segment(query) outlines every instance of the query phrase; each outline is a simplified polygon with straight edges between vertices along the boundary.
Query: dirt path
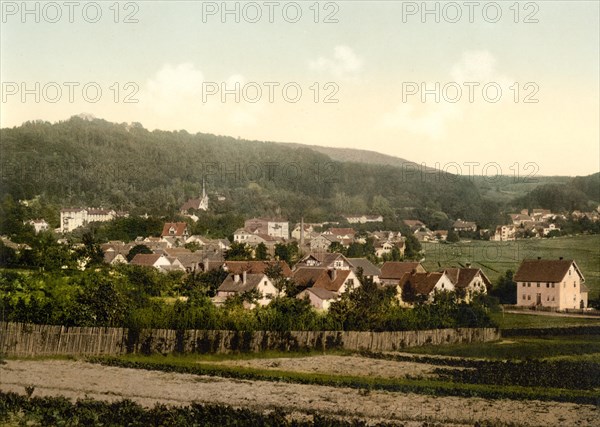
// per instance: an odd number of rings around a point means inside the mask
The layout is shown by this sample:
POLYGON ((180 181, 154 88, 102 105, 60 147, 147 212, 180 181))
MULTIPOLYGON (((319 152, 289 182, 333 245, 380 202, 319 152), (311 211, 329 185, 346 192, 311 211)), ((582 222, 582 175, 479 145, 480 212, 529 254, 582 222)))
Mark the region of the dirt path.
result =
POLYGON ((34 396, 52 396, 61 395, 70 398, 89 398, 107 400, 131 399, 145 406, 151 406, 158 402, 167 404, 182 405, 197 402, 249 407, 256 409, 268 409, 279 407, 287 411, 303 413, 315 411, 323 415, 360 417, 371 420, 389 420, 408 422, 406 426, 421 425, 421 421, 434 421, 449 425, 472 425, 476 421, 485 420, 516 423, 520 425, 537 426, 597 426, 598 412, 594 406, 552 402, 529 401, 487 400, 478 398, 436 397, 413 394, 395 393, 375 391, 368 393, 353 389, 259 381, 244 381, 204 376, 109 367, 77 361, 36 361, 10 360, 0 367, 0 390, 24 393, 24 386, 35 385, 34 396))

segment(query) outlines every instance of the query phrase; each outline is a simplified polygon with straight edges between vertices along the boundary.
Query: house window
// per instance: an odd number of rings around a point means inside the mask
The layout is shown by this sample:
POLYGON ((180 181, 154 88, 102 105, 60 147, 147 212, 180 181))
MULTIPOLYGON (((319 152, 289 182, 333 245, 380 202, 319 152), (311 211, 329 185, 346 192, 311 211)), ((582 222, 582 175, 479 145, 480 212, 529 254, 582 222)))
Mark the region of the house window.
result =
POLYGON ((548 295, 547 297, 547 301, 550 301, 550 297, 548 295))
POLYGON ((529 300, 531 300, 531 295, 528 295, 527 298, 529 300))
POLYGON ((551 285, 552 288, 555 288, 555 284, 553 282, 551 285))
POLYGON ((540 287, 540 283, 538 281, 537 283, 537 287, 539 288, 540 287))
POLYGON ((529 281, 527 284, 527 287, 531 287, 531 283, 529 281))
POLYGON ((551 287, 550 286, 550 283, 546 283, 547 288, 551 287))
POLYGON ((523 282, 522 287, 525 287, 527 285, 524 283, 523 282))
POLYGON ((526 299, 526 295, 523 295, 523 298, 521 299, 525 300, 526 299))
POLYGON ((576 286, 576 282, 574 282, 574 289, 576 286))
POLYGON ((555 301, 555 297, 553 295, 552 300, 553 301, 555 301))

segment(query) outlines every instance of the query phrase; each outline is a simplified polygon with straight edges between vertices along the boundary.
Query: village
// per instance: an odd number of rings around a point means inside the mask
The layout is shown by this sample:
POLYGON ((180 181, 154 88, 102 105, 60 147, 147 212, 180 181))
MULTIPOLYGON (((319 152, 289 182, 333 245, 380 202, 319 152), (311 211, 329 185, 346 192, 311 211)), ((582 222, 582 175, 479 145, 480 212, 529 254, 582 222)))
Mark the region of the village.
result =
MULTIPOLYGON (((394 288, 398 303, 404 307, 411 307, 417 302, 432 301, 437 292, 455 292, 467 304, 476 294, 485 294, 492 288, 492 282, 481 269, 472 267, 469 263, 460 267, 440 265, 435 271, 427 271, 419 260, 405 258, 407 236, 398 231, 356 231, 352 225, 384 223, 381 215, 345 215, 343 223, 299 223, 292 225, 284 218, 253 218, 245 220, 244 226, 233 233, 233 240, 209 238, 189 233, 189 222, 165 222, 160 236, 139 236, 132 242, 110 241, 101 245, 105 264, 128 264, 155 269, 164 273, 178 271, 187 274, 205 273, 221 269, 228 274, 211 299, 219 307, 230 297, 255 293, 255 298, 244 303, 247 308, 266 305, 286 292, 277 282, 282 280, 292 283, 300 290, 295 297, 308 299, 315 309, 326 310, 345 293, 354 290, 366 279, 379 286, 394 288), (368 243, 373 246, 370 256, 353 256, 347 249, 352 245, 364 245, 368 243), (280 259, 276 248, 292 245, 297 253, 293 261, 280 259), (232 256, 232 248, 241 249, 241 255, 232 256)), ((551 310, 584 309, 588 308, 588 293, 584 277, 575 260, 545 259, 523 260, 513 279, 517 282, 516 307, 532 307, 551 310)), ((548 237, 561 230, 555 223, 567 217, 542 208, 508 215, 513 224, 500 225, 493 231, 480 229, 475 222, 457 219, 450 230, 430 230, 427 224, 417 219, 402 220, 408 231, 420 242, 444 243, 458 240, 451 237, 481 237, 485 235, 492 241, 509 241, 522 238, 548 237)), ((53 231, 64 237, 58 240, 66 244, 68 234, 93 222, 105 222, 128 216, 128 212, 91 208, 61 209, 60 227, 53 231)), ((180 214, 194 222, 208 207, 208 196, 203 185, 202 197, 189 200, 181 206, 180 214)), ((586 218, 594 222, 600 220, 599 212, 570 212, 572 218, 586 218)), ((30 220, 36 232, 46 231, 50 228, 45 220, 30 220)), ((3 238, 4 244, 11 245, 7 238, 3 238)), ((85 268, 85 260, 79 267, 85 268)))

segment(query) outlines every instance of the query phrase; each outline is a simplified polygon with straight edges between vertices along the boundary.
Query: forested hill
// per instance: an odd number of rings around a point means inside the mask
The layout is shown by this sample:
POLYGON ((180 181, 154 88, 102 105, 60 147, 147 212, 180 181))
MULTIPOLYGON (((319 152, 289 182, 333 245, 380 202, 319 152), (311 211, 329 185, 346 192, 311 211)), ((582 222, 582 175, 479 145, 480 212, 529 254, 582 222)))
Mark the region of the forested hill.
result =
POLYGON ((422 167, 416 163, 402 158, 401 158, 380 153, 375 151, 359 149, 328 147, 312 145, 306 145, 294 143, 287 143, 285 144, 291 147, 297 147, 308 148, 314 151, 327 155, 333 160, 344 162, 351 162, 372 164, 402 167, 405 165, 412 165, 405 168, 408 170, 413 170, 410 168, 415 166, 422 167))
POLYGON ((200 194, 203 176, 211 199, 211 209, 219 212, 234 211, 244 215, 282 215, 295 222, 302 214, 308 222, 334 219, 345 213, 380 213, 389 218, 405 215, 409 208, 430 213, 443 212, 449 217, 475 220, 484 225, 496 223, 499 209, 493 202, 482 200, 476 187, 467 179, 455 176, 408 173, 399 167, 337 161, 306 147, 266 142, 239 140, 229 137, 198 133, 194 135, 184 132, 148 131, 140 125, 117 124, 98 119, 73 118, 53 124, 46 122, 28 122, 19 127, 1 129, 1 196, 11 195, 13 199, 29 199, 37 195, 47 202, 60 206, 93 206, 127 210, 136 213, 173 213, 187 198, 200 194), (216 203, 217 196, 223 196, 226 200, 216 203))
POLYGON ((583 210, 596 207, 600 202, 600 173, 596 173, 588 176, 579 176, 571 178, 566 183, 552 183, 541 185, 514 201, 515 205, 522 208, 530 208, 535 207, 549 209, 554 212, 571 211, 576 209, 583 210))

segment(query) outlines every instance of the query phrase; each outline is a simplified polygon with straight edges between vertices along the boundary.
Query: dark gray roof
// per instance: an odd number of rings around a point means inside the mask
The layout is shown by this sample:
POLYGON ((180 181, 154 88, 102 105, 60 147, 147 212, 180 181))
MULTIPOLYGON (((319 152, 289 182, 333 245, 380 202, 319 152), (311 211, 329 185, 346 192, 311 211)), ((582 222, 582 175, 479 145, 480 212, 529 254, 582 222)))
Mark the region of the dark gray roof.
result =
POLYGON ((321 288, 311 287, 313 288, 307 288, 306 291, 312 293, 322 300, 337 299, 338 295, 334 292, 321 288))
POLYGON ((263 278, 267 280, 266 275, 262 274, 246 274, 246 279, 244 283, 243 279, 243 275, 239 275, 229 274, 220 286, 219 285, 218 291, 227 292, 237 292, 241 293, 249 291, 257 288, 263 278), (238 276, 239 279, 236 283, 235 276, 238 276))
POLYGON ((367 277, 372 276, 380 276, 381 270, 367 259, 363 258, 348 258, 348 260, 352 266, 354 273, 356 274, 359 267, 363 269, 363 276, 367 277))

